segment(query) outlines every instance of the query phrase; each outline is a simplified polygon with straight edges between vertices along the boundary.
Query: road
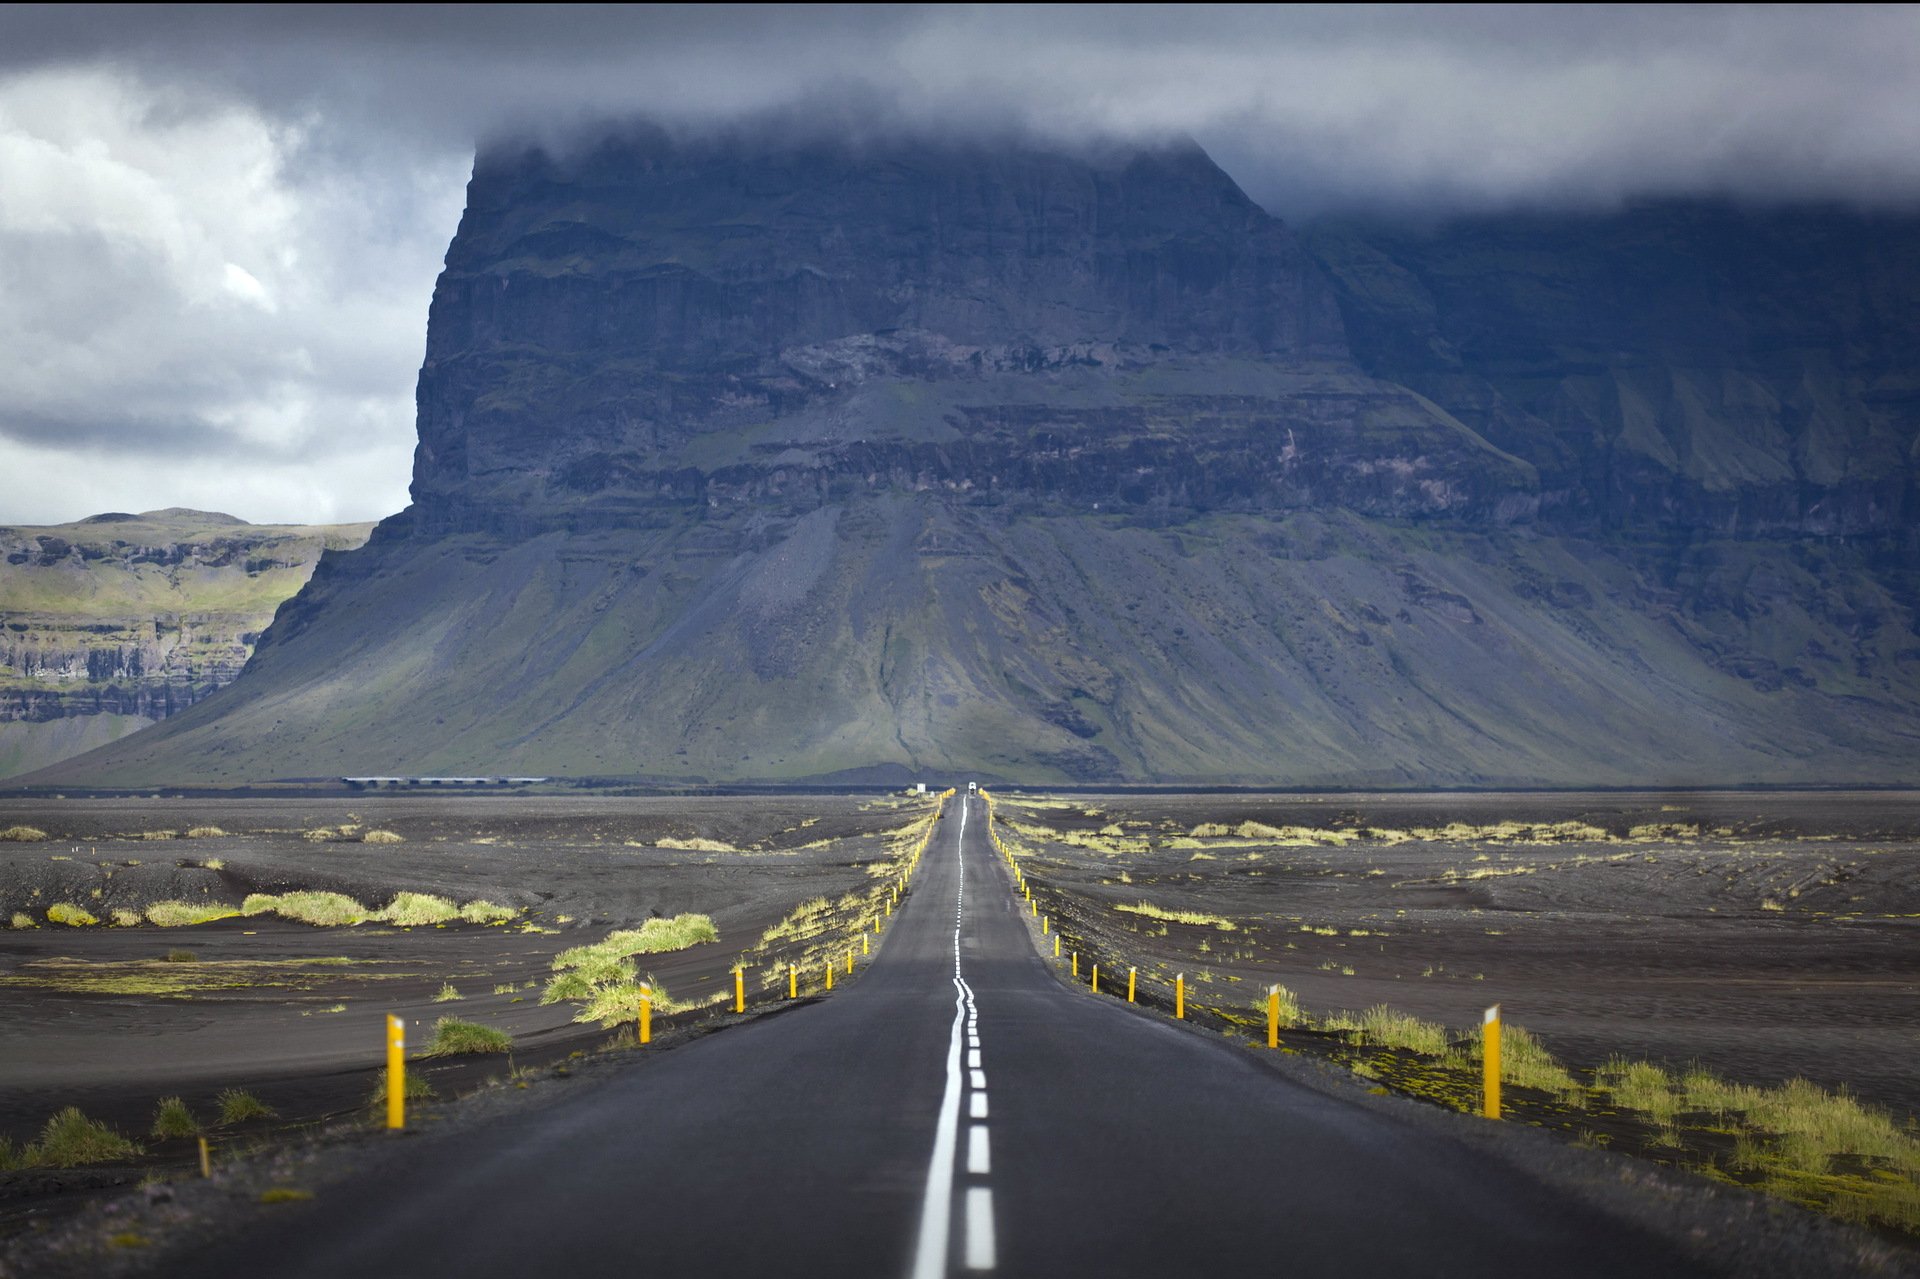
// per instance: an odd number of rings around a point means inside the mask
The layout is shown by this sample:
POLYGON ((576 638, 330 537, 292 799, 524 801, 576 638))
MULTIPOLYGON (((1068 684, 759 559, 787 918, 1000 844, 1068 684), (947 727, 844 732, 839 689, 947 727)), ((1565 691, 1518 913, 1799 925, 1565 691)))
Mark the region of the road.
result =
POLYGON ((201 1275, 708 1276, 1177 1276, 1193 1274, 1430 1275, 1688 1273, 1688 1263, 1651 1238, 1566 1200, 1467 1146, 1264 1070, 1246 1049, 1062 984, 1031 946, 1007 870, 986 840, 984 803, 956 797, 871 968, 828 1000, 686 1043, 569 1100, 417 1144, 385 1170, 276 1213, 176 1272, 201 1275))

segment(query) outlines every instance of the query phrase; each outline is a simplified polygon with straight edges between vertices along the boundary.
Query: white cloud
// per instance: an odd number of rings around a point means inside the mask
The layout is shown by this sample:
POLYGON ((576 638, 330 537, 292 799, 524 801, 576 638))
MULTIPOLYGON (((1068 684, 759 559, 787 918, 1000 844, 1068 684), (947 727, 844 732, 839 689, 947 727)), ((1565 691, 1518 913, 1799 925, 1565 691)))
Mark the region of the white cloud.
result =
POLYGON ((1644 194, 1835 198, 1913 208, 1920 195, 1920 7, 806 7, 477 7, 458 11, 400 6, 15 7, 0 11, 0 466, 0 520, 73 518, 106 507, 210 504, 256 520, 379 516, 405 503, 412 395, 433 279, 458 219, 474 140, 506 129, 554 135, 581 121, 631 113, 692 125, 781 108, 861 101, 861 121, 966 131, 1012 126, 1069 137, 1192 134, 1256 197, 1290 218, 1351 207, 1432 214, 1518 204, 1603 206, 1644 194))
POLYGON ((0 505, 0 520, 61 520, 111 508, 210 505, 253 520, 375 518, 404 506, 413 433, 411 387, 424 344, 424 315, 441 254, 458 216, 466 159, 452 153, 412 174, 322 169, 300 163, 309 133, 236 100, 188 99, 107 69, 41 71, 0 82, 0 353, 0 433, 11 483, 0 505))

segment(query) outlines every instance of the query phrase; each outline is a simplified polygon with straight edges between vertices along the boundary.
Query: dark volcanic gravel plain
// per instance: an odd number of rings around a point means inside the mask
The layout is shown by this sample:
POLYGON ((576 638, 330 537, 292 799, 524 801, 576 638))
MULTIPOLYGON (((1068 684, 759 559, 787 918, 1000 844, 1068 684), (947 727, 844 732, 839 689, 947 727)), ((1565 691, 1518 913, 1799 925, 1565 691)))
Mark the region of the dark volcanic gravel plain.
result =
POLYGON ((1273 981, 1285 984, 1314 1015, 1384 1004, 1454 1028, 1472 1027, 1494 1002, 1568 1064, 1593 1068, 1615 1053, 1680 1067, 1696 1061, 1734 1081, 1773 1085, 1798 1075, 1909 1114, 1920 1112, 1915 1026, 1920 1024, 1920 794, 1824 793, 1002 797, 1003 832, 1032 852, 1030 875, 1076 945, 1132 966, 1158 991, 1183 971, 1194 1002, 1249 1011, 1273 981), (1141 904, 1230 923, 1185 923, 1136 912, 1141 904))
MULTIPOLYGON (((732 967, 799 903, 867 889, 899 830, 930 813, 932 804, 891 797, 611 798, 513 795, 288 799, 0 801, 0 830, 31 826, 47 839, 0 841, 0 926, 0 983, 0 1136, 24 1147, 54 1111, 70 1104, 144 1142, 149 1155, 138 1167, 0 1173, 0 1233, 20 1228, 48 1206, 47 1194, 129 1181, 144 1167, 190 1159, 193 1142, 147 1138, 158 1098, 177 1095, 205 1122, 221 1089, 246 1088, 276 1110, 279 1118, 213 1132, 216 1145, 363 1108, 376 1082, 388 1012, 407 1018, 410 1047, 424 1047, 442 1014, 505 1029, 514 1037, 513 1067, 549 1063, 607 1040, 609 1030, 572 1021, 578 1004, 539 1004, 556 953, 656 917, 692 912, 711 916, 720 940, 637 961, 680 1002, 698 1006, 730 997, 732 967), (264 914, 180 927, 112 926, 113 915, 168 900, 238 904, 250 893, 338 892, 376 909, 404 891, 513 908, 507 922, 317 927, 264 914), (104 922, 76 928, 48 921, 50 906, 76 904, 104 922), (401 842, 364 842, 368 831, 390 831, 401 842)), ((508 1072, 508 1059, 494 1054, 415 1063, 442 1097, 508 1072)), ((750 994, 760 998, 785 952, 748 954, 750 994)))

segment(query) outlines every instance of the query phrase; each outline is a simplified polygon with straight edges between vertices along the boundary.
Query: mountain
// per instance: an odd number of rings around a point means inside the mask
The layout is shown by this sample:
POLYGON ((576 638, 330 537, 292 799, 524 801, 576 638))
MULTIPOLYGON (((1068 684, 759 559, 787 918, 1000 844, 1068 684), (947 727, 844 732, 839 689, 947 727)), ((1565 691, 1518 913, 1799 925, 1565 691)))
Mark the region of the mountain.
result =
POLYGON ((308 527, 257 526, 223 514, 173 508, 140 514, 108 513, 61 526, 0 527, 0 778, 27 772, 125 735, 184 709, 236 678, 279 604, 302 587, 324 549, 348 549, 364 542, 371 525, 308 527))
POLYGON ((691 141, 626 130, 566 153, 500 147, 481 155, 430 312, 411 505, 353 553, 332 553, 276 617, 237 685, 159 726, 36 776, 47 784, 227 782, 365 772, 505 772, 667 780, 887 779, 962 771, 1023 780, 1372 786, 1904 781, 1920 744, 1911 406, 1898 335, 1912 224, 1887 225, 1887 256, 1848 248, 1845 214, 1826 213, 1827 255, 1763 227, 1796 276, 1719 249, 1724 227, 1681 207, 1625 219, 1462 224, 1421 233, 1327 226, 1296 237, 1192 146, 1083 152, 928 140, 855 146, 760 134, 691 141), (1827 317, 1807 321, 1786 304, 1812 281, 1827 317))

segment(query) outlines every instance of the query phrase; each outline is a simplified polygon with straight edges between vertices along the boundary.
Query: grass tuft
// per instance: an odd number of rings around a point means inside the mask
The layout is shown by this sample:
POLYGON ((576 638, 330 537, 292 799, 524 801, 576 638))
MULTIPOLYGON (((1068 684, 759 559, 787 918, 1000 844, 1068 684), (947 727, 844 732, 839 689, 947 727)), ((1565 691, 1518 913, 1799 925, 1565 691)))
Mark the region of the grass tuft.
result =
POLYGON ((404 838, 396 832, 380 829, 366 831, 361 837, 361 842, 371 844, 396 844, 404 842, 404 838))
POLYGON ((638 954, 671 952, 718 939, 718 931, 706 915, 684 914, 670 919, 649 919, 640 929, 615 931, 601 942, 569 949, 557 955, 552 963, 556 972, 541 996, 542 1005, 575 999, 584 1003, 575 1020, 611 1027, 636 1017, 642 984, 651 987, 655 1012, 668 1013, 682 1006, 674 1003, 663 986, 649 978, 643 984, 630 957, 638 954))
POLYGON ((1198 912, 1166 909, 1143 900, 1134 905, 1118 904, 1113 908, 1119 911, 1134 914, 1166 922, 1177 922, 1185 924, 1211 927, 1221 931, 1234 931, 1235 924, 1227 919, 1198 912))
POLYGON ((196 1136, 201 1130, 201 1125, 180 1097, 164 1097, 158 1104, 150 1133, 154 1138, 169 1139, 196 1136))
POLYGON ((441 923, 460 917, 459 908, 446 898, 414 892, 401 892, 395 896, 390 904, 376 916, 382 921, 402 926, 421 926, 441 923))
POLYGON ((95 916, 76 904, 63 902, 54 904, 47 909, 47 917, 50 922, 75 927, 91 926, 100 922, 95 916))
POLYGON ((446 982, 433 997, 433 1002, 452 1002, 459 1001, 465 998, 452 983, 446 982))
POLYGON ((167 951, 163 958, 163 962, 176 963, 193 963, 198 962, 197 953, 183 948, 175 948, 167 951))
POLYGON ((46 832, 35 827, 24 825, 14 825, 0 831, 0 841, 13 842, 32 842, 43 841, 49 838, 46 832))
POLYGON ((279 895, 251 894, 243 902, 240 913, 248 916, 272 912, 283 918, 316 926, 353 926, 372 918, 372 912, 353 899, 338 893, 310 891, 298 891, 279 895))
POLYGON ((432 1045, 425 1051, 424 1056, 446 1056, 481 1053, 504 1053, 512 1050, 512 1039, 510 1035, 496 1028, 462 1020, 451 1016, 444 1016, 437 1020, 432 1045))
POLYGON ((221 1126, 229 1126, 255 1119, 277 1118, 277 1112, 250 1092, 235 1088, 229 1088, 221 1092, 216 1099, 219 1115, 217 1122, 221 1126))
POLYGON ((260 1194, 258 1202, 264 1205, 271 1205, 312 1200, 313 1193, 303 1189, 281 1186, 275 1186, 267 1189, 260 1194))
MULTIPOLYGON (((1279 985, 1279 1025, 1283 1028, 1291 1028, 1308 1024, 1310 1020, 1299 1001, 1296 994, 1283 985, 1279 985)), ((1263 1022, 1268 1012, 1269 996, 1263 994, 1252 1002, 1263 1022)))
POLYGON ((237 916, 242 912, 225 903, 193 903, 177 900, 154 902, 146 908, 145 916, 147 921, 159 927, 177 927, 197 925, 237 916))
POLYGON ((476 900, 461 907, 459 911, 460 918, 465 922, 482 924, 504 922, 515 917, 518 912, 512 908, 481 900, 476 900))
POLYGON ((190 839, 211 838, 222 838, 227 836, 228 832, 217 826, 207 825, 193 827, 186 831, 186 837, 190 839))
POLYGON ((1359 1014, 1345 1013, 1336 1014, 1325 1022, 1324 1028, 1354 1034, 1362 1044, 1401 1049, 1430 1056, 1443 1056, 1449 1048, 1449 1032, 1442 1024, 1426 1022, 1383 1004, 1371 1007, 1359 1014))
MULTIPOLYGON (((405 1075, 404 1096, 407 1101, 424 1101, 437 1099, 438 1094, 423 1074, 409 1070, 405 1075)), ((383 1107, 387 1100, 387 1079, 385 1070, 378 1073, 368 1104, 373 1108, 383 1107)))
POLYGON ((11 927, 15 929, 31 929, 39 927, 39 923, 30 915, 23 912, 14 912, 11 917, 11 927))
POLYGON ((66 1168, 138 1157, 142 1152, 139 1146, 102 1122, 89 1119, 76 1107, 66 1107, 49 1119, 39 1139, 23 1153, 22 1162, 32 1166, 66 1168))

